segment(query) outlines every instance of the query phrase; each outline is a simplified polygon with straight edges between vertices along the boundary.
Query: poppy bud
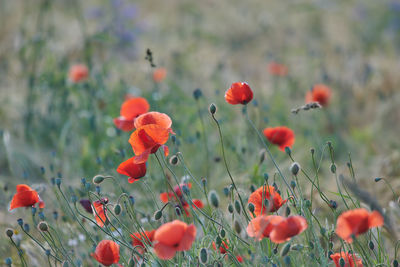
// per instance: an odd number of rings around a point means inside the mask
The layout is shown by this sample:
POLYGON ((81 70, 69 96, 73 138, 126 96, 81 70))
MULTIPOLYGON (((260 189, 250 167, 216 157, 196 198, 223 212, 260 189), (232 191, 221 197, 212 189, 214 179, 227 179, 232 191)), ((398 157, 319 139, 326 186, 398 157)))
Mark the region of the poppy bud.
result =
POLYGON ((45 217, 43 212, 39 212, 38 215, 41 220, 44 220, 45 218, 45 217))
POLYGON ((161 210, 157 210, 154 214, 154 219, 156 220, 160 220, 162 216, 162 211, 161 210))
POLYGON ((309 244, 310 249, 314 249, 314 243, 310 241, 309 244))
POLYGON ((291 212, 291 211, 289 207, 286 207, 286 212, 285 213, 287 218, 290 214, 291 212))
POLYGON ((289 251, 291 247, 291 244, 289 243, 287 243, 283 248, 281 251, 281 257, 282 257, 286 256, 289 251))
POLYGON ((330 169, 332 173, 336 173, 336 166, 333 162, 330 167, 330 169))
POLYGON ((135 198, 133 196, 129 196, 129 200, 131 205, 134 205, 135 203, 135 198))
POLYGON ((374 243, 371 241, 369 241, 369 245, 368 243, 370 249, 373 250, 374 250, 374 243))
POLYGON ((235 200, 234 204, 236 212, 237 212, 239 215, 241 211, 241 207, 240 204, 238 200, 235 200))
POLYGON ((74 196, 71 196, 71 202, 74 203, 78 200, 77 199, 76 195, 72 195, 74 196))
POLYGON ((392 261, 394 262, 392 263, 393 267, 398 267, 399 265, 398 261, 396 259, 392 261))
POLYGON ((373 180, 376 182, 378 182, 383 179, 378 177, 373 180))
POLYGON ((207 183, 207 179, 208 178, 204 177, 202 179, 201 177, 201 182, 204 188, 205 186, 206 188, 207 183))
POLYGON ((310 151, 312 155, 315 153, 315 149, 313 148, 311 148, 310 151))
POLYGON ((12 260, 9 256, 8 258, 6 258, 4 262, 5 262, 6 265, 11 266, 12 264, 12 260))
POLYGON ((102 175, 97 175, 95 176, 94 176, 92 180, 94 184, 98 185, 102 183, 104 181, 105 177, 102 175))
POLYGON ((7 229, 6 230, 6 234, 10 239, 13 235, 13 230, 9 228, 7 229))
POLYGON ((223 192, 225 196, 229 196, 229 188, 228 187, 224 187, 223 190, 223 192))
POLYGON ((85 178, 81 178, 81 182, 84 187, 86 183, 86 179, 85 178))
POLYGON ((221 229, 220 234, 221 237, 224 238, 225 238, 226 233, 224 229, 221 229))
POLYGON ((264 173, 263 177, 264 175, 264 179, 267 183, 268 182, 269 176, 267 173, 264 173))
POLYGON ((216 192, 217 191, 211 190, 209 193, 209 200, 214 207, 217 208, 219 207, 219 198, 216 192))
POLYGON ((114 212, 117 216, 118 215, 121 213, 121 205, 117 204, 114 206, 114 212))
POLYGON ((195 100, 197 100, 202 96, 202 92, 200 88, 196 88, 198 89, 195 89, 193 93, 193 98, 194 96, 195 100))
POLYGON ((216 245, 219 247, 222 243, 222 241, 219 235, 218 237, 217 235, 216 240, 216 245))
POLYGON ((209 112, 213 115, 216 113, 217 109, 216 105, 212 103, 209 107, 209 112))
POLYGON ((31 211, 33 216, 36 214, 37 210, 37 208, 36 207, 32 207, 31 211))
POLYGON ((290 167, 290 172, 291 170, 292 174, 296 176, 300 170, 301 169, 299 164, 296 162, 294 162, 290 167))
POLYGON ((39 230, 43 232, 48 231, 48 226, 47 222, 43 221, 41 221, 40 223, 39 221, 38 228, 39 230))
POLYGON ((87 191, 90 190, 91 183, 90 185, 90 183, 86 183, 85 186, 85 188, 87 191))
POLYGON ((208 253, 206 248, 201 248, 199 255, 200 262, 204 265, 206 265, 208 261, 208 253))
POLYGON ((69 267, 69 263, 66 261, 65 261, 62 263, 62 267, 69 267))
POLYGON ((332 249, 333 249, 333 244, 334 246, 333 242, 329 242, 329 248, 332 249))
POLYGON ((321 236, 322 234, 324 236, 326 232, 326 229, 322 227, 320 229, 321 236))
POLYGON ((61 178, 57 178, 55 179, 55 183, 59 188, 61 184, 61 178))
POLYGON ((170 158, 169 163, 174 166, 178 164, 178 157, 175 155, 174 155, 170 158))
POLYGON ((248 206, 249 211, 252 213, 254 213, 255 207, 253 203, 249 203, 248 206))
POLYGON ((234 223, 234 228, 237 233, 240 234, 242 229, 241 225, 240 224, 236 219, 234 223))
POLYGON ((330 207, 334 209, 338 208, 337 207, 337 202, 332 200, 330 200, 329 203, 330 203, 330 207))
POLYGON ((333 253, 334 252, 330 250, 328 253, 328 258, 331 258, 331 255, 335 254, 333 253))
POLYGON ((17 218, 17 222, 21 227, 23 224, 23 219, 19 218, 18 220, 17 218))
POLYGON ((58 212, 57 211, 53 211, 53 216, 54 220, 57 220, 58 218, 58 212))
POLYGON ((29 224, 25 223, 23 227, 24 227, 25 232, 29 232, 30 231, 30 227, 29 224))
POLYGON ((273 250, 273 254, 275 254, 275 256, 278 252, 278 250, 276 246, 273 250))
POLYGON ((339 263, 340 267, 344 267, 345 265, 345 260, 342 258, 340 258, 339 263))
POLYGON ((135 260, 134 262, 133 258, 131 258, 128 263, 128 267, 134 267, 135 265, 135 260))
POLYGON ((96 186, 95 189, 96 193, 100 195, 101 189, 101 187, 100 186, 96 186))
POLYGON ((285 151, 287 155, 288 154, 290 157, 291 153, 291 148, 289 147, 285 147, 285 151))
POLYGON ((231 213, 231 215, 234 211, 234 209, 231 203, 230 205, 229 203, 228 208, 229 213, 231 213))
POLYGON ((291 188, 294 189, 296 187, 296 183, 293 179, 290 183, 291 188))
POLYGON ((40 168, 42 176, 43 175, 45 174, 45 169, 42 165, 40 168))
POLYGON ((306 200, 305 202, 305 206, 308 208, 311 208, 312 205, 310 200, 306 200))
POLYGON ((178 216, 181 216, 182 212, 181 207, 178 205, 175 206, 175 211, 178 216))
POLYGON ((46 249, 45 252, 46 256, 50 256, 51 252, 49 249, 46 249))
POLYGON ((259 164, 262 164, 264 162, 265 158, 265 151, 267 150, 263 149, 262 149, 259 154, 260 158, 259 164))

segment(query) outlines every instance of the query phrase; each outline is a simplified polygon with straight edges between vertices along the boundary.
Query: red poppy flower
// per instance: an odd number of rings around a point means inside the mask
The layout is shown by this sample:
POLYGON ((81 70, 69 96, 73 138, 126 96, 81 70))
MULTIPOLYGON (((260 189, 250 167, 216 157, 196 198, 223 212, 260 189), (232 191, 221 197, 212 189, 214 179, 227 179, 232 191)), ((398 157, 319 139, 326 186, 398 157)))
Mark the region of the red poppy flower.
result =
POLYGON ((159 147, 163 145, 168 141, 169 135, 169 130, 155 124, 148 124, 140 127, 135 130, 131 135, 129 141, 135 154, 134 161, 137 164, 141 163, 146 162, 150 154, 155 153, 159 147))
POLYGON ((129 176, 128 181, 129 183, 133 183, 146 175, 146 162, 137 164, 134 161, 134 157, 131 158, 123 162, 118 166, 117 171, 119 173, 123 175, 129 176))
MULTIPOLYGON (((228 245, 226 245, 230 242, 228 240, 225 242, 226 241, 222 241, 221 245, 219 246, 219 250, 221 254, 226 254, 228 249, 229 249, 228 245)), ((217 250, 217 247, 215 242, 212 242, 213 249, 216 250, 217 250)))
POLYGON ((243 257, 239 255, 237 255, 236 258, 239 263, 243 263, 243 257))
POLYGON ((336 234, 344 240, 350 243, 353 241, 351 237, 352 235, 357 236, 368 231, 371 228, 381 226, 384 224, 384 220, 382 216, 378 211, 369 212, 365 209, 361 208, 347 211, 342 213, 337 219, 336 234))
POLYGON ((144 243, 145 243, 151 246, 154 239, 154 235, 156 230, 151 230, 153 231, 145 231, 144 233, 140 233, 138 232, 133 234, 133 236, 131 233, 132 241, 132 245, 135 247, 140 247, 143 249, 146 247, 144 243))
POLYGON ((176 193, 171 192, 165 193, 161 193, 160 195, 160 199, 163 203, 167 203, 169 200, 170 199, 177 199, 175 198, 175 194, 176 194, 179 198, 182 197, 182 193, 181 189, 183 186, 187 186, 190 190, 192 186, 192 184, 190 183, 183 183, 179 185, 176 185, 174 188, 174 192, 176 193))
POLYGON ((163 81, 166 77, 167 73, 167 70, 164 68, 158 68, 154 70, 153 75, 153 80, 158 83, 163 81))
POLYGON ((339 253, 336 253, 331 255, 330 258, 333 260, 336 267, 341 267, 340 262, 339 264, 340 258, 343 258, 345 262, 345 265, 342 267, 363 267, 363 265, 362 260, 357 257, 356 255, 341 251, 343 252, 339 253))
POLYGON ((196 235, 196 228, 193 224, 189 225, 179 220, 175 220, 164 224, 157 229, 154 235, 154 249, 157 256, 162 259, 166 260, 170 259, 174 257, 177 251, 185 251, 190 249, 195 239, 196 235))
MULTIPOLYGON (((204 208, 204 204, 201 200, 197 199, 192 199, 194 205, 191 207, 200 209, 204 208)), ((186 216, 190 216, 190 206, 187 202, 183 200, 182 203, 183 201, 183 206, 186 216)))
POLYGON ((256 240, 260 240, 265 237, 269 237, 272 242, 277 243, 282 243, 288 241, 293 237, 303 232, 308 226, 307 222, 305 218, 301 216, 292 216, 285 218, 281 216, 273 215, 267 216, 263 215, 253 219, 249 224, 247 228, 247 232, 250 237, 255 237, 256 240))
POLYGON ((20 184, 16 186, 16 193, 13 197, 11 202, 10 205, 9 211, 10 211, 16 208, 23 207, 29 207, 33 206, 37 203, 39 203, 39 208, 44 208, 45 206, 44 202, 41 200, 37 192, 25 184, 20 184))
POLYGON ((273 61, 268 64, 268 72, 273 75, 277 76, 281 76, 282 77, 287 75, 288 73, 288 68, 283 64, 278 63, 273 61))
POLYGON ((251 89, 247 83, 243 82, 237 82, 232 84, 230 88, 225 92, 225 98, 226 102, 233 105, 240 104, 246 105, 248 103, 253 99, 253 93, 251 89))
POLYGON ((110 265, 118 263, 120 258, 119 245, 113 241, 109 240, 102 240, 97 246, 94 253, 90 255, 97 260, 100 263, 106 266, 110 266, 110 265))
POLYGON ((92 206, 93 212, 93 216, 94 214, 97 224, 101 227, 103 227, 107 219, 106 215, 106 211, 104 205, 109 200, 101 200, 103 201, 98 200, 93 202, 93 208, 92 206))
POLYGON ((134 122, 135 118, 149 111, 150 107, 150 106, 146 99, 141 97, 132 98, 134 97, 130 98, 129 98, 122 104, 119 117, 114 119, 114 123, 117 128, 122 130, 125 131, 130 131, 134 129, 134 122))
POLYGON ((258 216, 262 214, 266 214, 268 212, 274 212, 278 210, 281 206, 287 202, 287 200, 282 200, 282 199, 279 193, 274 190, 276 189, 272 186, 262 186, 259 188, 250 195, 248 202, 253 204, 255 209, 254 208, 254 213, 257 217, 258 216), (268 207, 265 202, 265 200, 268 200, 268 207))
POLYGON ((146 113, 141 115, 136 118, 134 124, 135 128, 140 128, 140 127, 145 125, 154 124, 158 125, 163 128, 167 129, 171 129, 172 121, 170 117, 166 114, 157 112, 148 112, 146 113))
POLYGON ((87 79, 89 75, 89 71, 86 65, 82 64, 77 64, 75 65, 74 65, 70 68, 68 76, 70 81, 75 82, 73 83, 78 83, 87 79))
POLYGON ((295 141, 295 137, 294 133, 290 128, 283 126, 278 126, 280 127, 266 128, 263 131, 264 136, 273 144, 278 145, 281 151, 285 151, 285 147, 287 147, 291 148, 295 141))
POLYGON ((318 102, 321 106, 327 106, 329 103, 331 96, 331 89, 327 86, 323 84, 317 84, 313 86, 312 90, 308 91, 306 94, 306 103, 314 102, 318 102))

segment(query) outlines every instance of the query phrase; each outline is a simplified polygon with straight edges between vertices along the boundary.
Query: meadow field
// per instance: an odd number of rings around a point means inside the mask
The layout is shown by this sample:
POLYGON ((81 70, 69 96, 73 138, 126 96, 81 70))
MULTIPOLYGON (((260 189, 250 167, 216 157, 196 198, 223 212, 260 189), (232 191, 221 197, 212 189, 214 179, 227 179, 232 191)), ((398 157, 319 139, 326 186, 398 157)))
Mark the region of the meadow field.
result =
POLYGON ((0 266, 334 266, 339 267, 398 266, 400 233, 400 0, 251 0, 247 1, 119 0, 0 0, 0 266))

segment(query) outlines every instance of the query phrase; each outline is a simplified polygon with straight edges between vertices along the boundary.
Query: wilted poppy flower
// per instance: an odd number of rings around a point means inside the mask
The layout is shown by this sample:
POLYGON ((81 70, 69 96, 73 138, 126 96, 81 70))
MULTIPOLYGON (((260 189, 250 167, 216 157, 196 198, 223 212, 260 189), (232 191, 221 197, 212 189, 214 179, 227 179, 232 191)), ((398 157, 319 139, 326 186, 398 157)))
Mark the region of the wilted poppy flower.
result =
POLYGON ((75 82, 73 83, 78 83, 87 79, 89 74, 89 71, 86 65, 82 64, 77 64, 75 65, 74 65, 70 68, 68 76, 70 81, 75 82))
POLYGON ((102 240, 97 246, 94 253, 90 255, 97 260, 100 263, 106 266, 111 266, 109 265, 115 264, 119 262, 120 256, 119 245, 113 241, 109 240, 102 240))
POLYGON ((284 126, 281 126, 277 127, 265 128, 263 131, 264 136, 273 144, 278 145, 281 151, 285 151, 285 147, 287 147, 291 148, 295 141, 295 137, 294 132, 289 128, 284 126))
POLYGON ((361 208, 347 211, 342 213, 337 219, 336 234, 344 240, 350 243, 353 241, 352 238, 353 235, 357 237, 359 235, 366 232, 371 228, 381 226, 384 224, 384 220, 382 216, 378 211, 369 212, 365 209, 361 208))
POLYGON ((308 226, 307 222, 305 218, 301 216, 291 216, 287 218, 281 216, 273 215, 267 216, 263 215, 253 219, 249 224, 247 228, 247 232, 250 237, 254 237, 256 240, 260 240, 265 237, 269 237, 272 242, 277 243, 282 243, 288 241, 293 237, 303 232, 308 226))
POLYGON ((157 229, 154 235, 154 249, 157 256, 162 259, 166 260, 170 259, 174 257, 177 251, 185 251, 190 249, 195 239, 196 233, 196 228, 193 224, 189 225, 179 220, 175 220, 164 224, 157 229))
POLYGON ((134 124, 135 128, 139 128, 142 126, 150 124, 154 124, 158 125, 163 128, 167 129, 171 129, 172 122, 171 118, 166 114, 158 112, 148 112, 137 117, 135 120, 134 124))
POLYGON ((330 100, 331 96, 331 89, 327 86, 323 84, 315 84, 312 89, 306 93, 306 103, 314 102, 318 102, 321 106, 327 106, 330 100))
POLYGON ((123 175, 129 176, 128 181, 129 183, 133 183, 146 175, 146 162, 137 164, 134 161, 134 157, 131 158, 123 162, 118 166, 117 171, 119 173, 123 175))
POLYGON ((36 204, 37 203, 39 203, 39 208, 44 208, 45 206, 44 202, 41 200, 37 192, 25 184, 20 184, 16 186, 16 192, 11 201, 9 211, 10 211, 16 208, 23 207, 30 207, 36 204))
POLYGON ((330 258, 333 260, 336 267, 342 267, 339 262, 341 257, 342 258, 343 258, 345 262, 345 264, 343 267, 363 267, 362 260, 357 257, 356 255, 341 251, 343 252, 339 253, 336 253, 331 255, 330 258))
MULTIPOLYGON (((131 135, 129 141, 135 154, 134 161, 137 164, 141 163, 146 162, 150 154, 157 152, 158 148, 163 145, 168 141, 169 135, 169 130, 162 127, 156 124, 148 124, 140 127, 135 130, 131 135)), ((167 156, 168 153, 163 153, 167 156)), ((166 151, 168 152, 168 150, 163 150, 166 151)))
POLYGON ((230 88, 225 92, 225 98, 226 102, 233 105, 240 104, 246 105, 248 103, 253 99, 253 93, 251 89, 247 83, 245 82, 237 82, 232 84, 230 88))
POLYGON ((154 234, 156 230, 151 230, 153 231, 146 231, 143 233, 139 233, 139 232, 131 234, 132 240, 132 245, 135 247, 140 247, 143 249, 146 247, 144 243, 145 243, 151 246, 154 239, 154 234))
POLYGON ((93 212, 93 216, 94 214, 97 224, 101 227, 103 227, 107 219, 106 215, 106 211, 104 205, 105 204, 108 202, 108 199, 103 199, 105 200, 98 200, 93 202, 93 208, 92 206, 93 212))
POLYGON ((158 83, 164 80, 167 74, 167 70, 164 68, 158 68, 154 70, 153 75, 153 80, 158 83))
POLYGON ((93 212, 93 211, 90 200, 86 199, 82 199, 79 201, 82 206, 88 213, 92 214, 93 212))
MULTIPOLYGON (((227 244, 229 243, 227 239, 226 243, 225 241, 222 241, 221 245, 219 246, 219 250, 221 254, 226 254, 228 249, 229 249, 228 245, 227 244)), ((216 250, 217 250, 217 247, 215 242, 212 242, 213 249, 216 250)))
POLYGON ((133 98, 129 98, 122 104, 119 117, 114 119, 114 123, 117 128, 120 129, 124 131, 130 131, 134 129, 134 122, 135 118, 149 111, 150 107, 150 106, 146 99, 141 97, 135 97, 137 98, 131 97, 133 98))
POLYGON ((273 75, 278 76, 282 76, 280 77, 286 76, 288 72, 288 68, 283 64, 278 63, 273 61, 268 64, 268 72, 273 75))
POLYGON ((274 190, 276 189, 272 186, 262 186, 256 190, 251 194, 249 198, 248 203, 252 203, 254 206, 254 214, 257 216, 264 214, 268 212, 274 212, 278 210, 281 206, 287 202, 287 200, 282 200, 282 199, 279 193, 274 190))

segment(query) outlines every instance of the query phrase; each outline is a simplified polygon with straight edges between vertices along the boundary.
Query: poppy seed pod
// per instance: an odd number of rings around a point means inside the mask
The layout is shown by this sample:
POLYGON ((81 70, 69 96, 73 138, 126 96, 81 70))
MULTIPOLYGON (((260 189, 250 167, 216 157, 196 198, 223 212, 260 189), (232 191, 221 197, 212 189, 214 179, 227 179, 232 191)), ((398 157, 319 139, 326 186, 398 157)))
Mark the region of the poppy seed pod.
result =
POLYGON ((299 164, 300 163, 295 162, 290 166, 290 170, 292 174, 296 176, 300 170, 301 168, 299 164))
POLYGON ((160 220, 162 216, 162 212, 163 211, 159 210, 155 212, 154 215, 154 219, 156 220, 160 220))
POLYGON ((217 208, 219 207, 219 199, 218 195, 215 190, 211 190, 209 193, 209 200, 214 207, 217 208))
POLYGON ((98 185, 102 183, 104 180, 105 179, 104 176, 100 175, 95 175, 97 176, 94 176, 92 180, 94 184, 98 185))
POLYGON ((13 230, 9 228, 7 229, 6 230, 6 234, 10 239, 13 235, 13 230))
POLYGON ((213 115, 216 113, 217 109, 216 105, 213 103, 209 106, 209 112, 213 115))
POLYGON ((117 216, 118 215, 121 213, 121 205, 117 204, 114 206, 114 212, 117 216))
POLYGON ((200 262, 204 265, 206 265, 208 261, 208 253, 206 248, 201 248, 199 255, 200 262))
POLYGON ((39 221, 38 228, 39 230, 43 232, 48 231, 48 226, 47 222, 43 221, 41 221, 40 223, 39 221))

